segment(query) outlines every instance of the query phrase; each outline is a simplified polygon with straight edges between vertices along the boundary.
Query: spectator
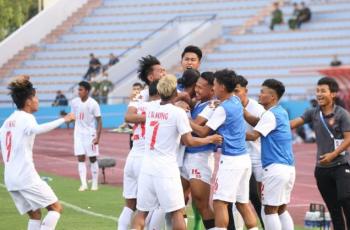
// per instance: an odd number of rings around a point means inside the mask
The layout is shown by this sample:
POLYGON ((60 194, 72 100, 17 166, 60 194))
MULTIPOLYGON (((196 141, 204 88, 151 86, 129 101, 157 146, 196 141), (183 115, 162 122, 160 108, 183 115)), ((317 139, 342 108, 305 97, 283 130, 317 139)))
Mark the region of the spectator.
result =
POLYGON ((343 65, 342 64, 342 63, 338 58, 336 54, 335 56, 334 54, 333 59, 330 64, 330 66, 334 67, 339 66, 343 65))
POLYGON ((56 93, 56 97, 52 104, 52 106, 66 106, 68 105, 68 101, 64 94, 63 94, 61 90, 58 90, 56 93))
POLYGON ((98 58, 95 57, 93 53, 91 53, 90 56, 89 67, 87 73, 83 76, 84 80, 89 81, 91 80, 92 76, 97 75, 99 72, 101 68, 101 63, 98 58))
POLYGON ((311 16, 312 14, 310 9, 306 6, 304 2, 301 2, 301 7, 300 12, 297 18, 297 28, 300 28, 302 24, 303 23, 307 22, 311 20, 311 16))
POLYGON ((91 97, 94 99, 99 103, 100 103, 100 82, 99 82, 94 78, 93 78, 90 83, 91 87, 91 97))
POLYGON ((270 27, 271 30, 274 30, 274 26, 277 24, 282 24, 283 22, 283 13, 279 8, 279 4, 280 3, 276 2, 274 4, 274 10, 272 12, 272 17, 270 27))
POLYGON ((103 66, 103 72, 104 72, 110 68, 112 66, 119 62, 119 58, 112 53, 110 53, 109 58, 109 60, 107 64, 103 66))
POLYGON ((300 13, 300 10, 297 3, 293 3, 293 6, 294 8, 292 16, 288 21, 289 28, 293 30, 296 29, 297 25, 297 19, 300 13))
POLYGON ((113 83, 109 80, 108 79, 108 73, 104 72, 106 73, 103 73, 103 78, 99 85, 100 101, 101 104, 107 104, 108 99, 108 95, 109 93, 113 88, 113 83))
POLYGON ((108 65, 109 67, 114 65, 119 62, 119 58, 112 53, 109 55, 109 60, 108 65))

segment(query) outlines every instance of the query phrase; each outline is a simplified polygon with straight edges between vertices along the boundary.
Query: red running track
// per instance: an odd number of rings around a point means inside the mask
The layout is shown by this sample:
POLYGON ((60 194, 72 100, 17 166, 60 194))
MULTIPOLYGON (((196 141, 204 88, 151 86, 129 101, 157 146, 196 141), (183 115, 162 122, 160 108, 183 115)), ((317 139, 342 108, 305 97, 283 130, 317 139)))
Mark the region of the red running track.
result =
MULTIPOLYGON (((76 158, 73 155, 73 129, 58 129, 47 134, 37 136, 34 149, 34 159, 36 167, 38 171, 47 172, 62 176, 72 177, 78 179, 77 166, 76 158)), ((320 195, 317 189, 315 180, 313 175, 316 147, 314 144, 299 144, 294 146, 294 150, 296 161, 296 181, 289 210, 296 224, 303 225, 303 217, 310 203, 323 203, 320 195)), ((114 157, 117 161, 117 167, 106 170, 106 176, 109 184, 118 185, 122 185, 122 175, 125 162, 129 149, 129 144, 128 135, 122 134, 110 133, 104 130, 102 134, 100 146, 100 157, 114 157)))

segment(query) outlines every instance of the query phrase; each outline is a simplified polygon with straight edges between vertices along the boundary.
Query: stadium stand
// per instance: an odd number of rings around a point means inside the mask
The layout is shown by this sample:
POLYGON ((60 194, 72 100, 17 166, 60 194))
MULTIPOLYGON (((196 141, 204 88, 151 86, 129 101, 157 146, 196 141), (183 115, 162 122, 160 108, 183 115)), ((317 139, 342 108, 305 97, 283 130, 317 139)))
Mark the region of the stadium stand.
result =
MULTIPOLYGON (((202 70, 210 70, 224 68, 232 68, 241 74, 247 77, 250 83, 250 93, 257 95, 263 79, 270 78, 277 78, 286 84, 286 98, 306 98, 311 96, 317 81, 321 75, 315 71, 311 72, 296 71, 304 68, 315 69, 323 68, 328 66, 333 54, 338 54, 340 59, 345 63, 350 63, 350 50, 345 48, 349 46, 350 26, 350 20, 349 16, 350 2, 342 0, 335 0, 333 1, 311 1, 309 5, 313 13, 311 22, 302 25, 300 30, 293 31, 289 30, 287 23, 276 26, 275 31, 271 32, 269 28, 270 17, 266 17, 257 25, 252 27, 244 34, 235 34, 229 29, 224 30, 224 34, 225 42, 216 48, 213 53, 207 55, 206 61, 202 65, 202 70)), ((292 9, 291 1, 286 3, 281 8, 284 13, 284 21, 291 17, 292 9)))

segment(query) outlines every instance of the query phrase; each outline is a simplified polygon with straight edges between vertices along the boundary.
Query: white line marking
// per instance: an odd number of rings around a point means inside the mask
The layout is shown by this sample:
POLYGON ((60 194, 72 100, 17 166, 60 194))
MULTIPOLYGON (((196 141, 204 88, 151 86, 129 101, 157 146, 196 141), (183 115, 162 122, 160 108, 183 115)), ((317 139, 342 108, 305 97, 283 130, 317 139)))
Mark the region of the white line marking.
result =
MULTIPOLYGON (((118 222, 118 218, 111 216, 98 213, 87 210, 79 207, 70 203, 66 202, 62 200, 59 200, 64 206, 72 209, 77 212, 85 214, 92 216, 98 217, 115 221, 116 222, 118 222)), ((4 184, 0 183, 0 187, 7 189, 6 188, 6 186, 4 184)))
POLYGON ((111 216, 98 213, 87 210, 79 207, 75 205, 69 203, 62 200, 59 201, 66 207, 68 207, 78 212, 83 213, 88 215, 112 220, 116 222, 118 221, 118 218, 111 216))

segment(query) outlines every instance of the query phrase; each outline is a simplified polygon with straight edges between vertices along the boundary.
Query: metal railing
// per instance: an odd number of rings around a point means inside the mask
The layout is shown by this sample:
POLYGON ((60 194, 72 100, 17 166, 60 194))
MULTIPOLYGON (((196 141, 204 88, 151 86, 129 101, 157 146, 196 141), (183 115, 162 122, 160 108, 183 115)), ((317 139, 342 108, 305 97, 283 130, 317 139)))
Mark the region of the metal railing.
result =
MULTIPOLYGON (((185 15, 177 16, 167 22, 162 26, 147 36, 146 37, 147 39, 143 39, 139 42, 133 46, 133 49, 141 45, 144 41, 150 38, 167 27, 167 26, 172 24, 176 22, 180 22, 187 21, 191 19, 193 20, 197 19, 204 18, 202 22, 198 25, 182 36, 178 39, 167 46, 155 54, 154 56, 158 57, 163 54, 189 36, 205 25, 207 23, 216 19, 217 15, 215 14, 195 14, 191 15, 185 15)), ((129 76, 137 72, 138 67, 136 66, 135 68, 117 80, 112 83, 115 85, 126 79, 129 76)), ((124 54, 128 53, 131 50, 125 50, 124 54)))
MULTIPOLYGON (((203 22, 202 22, 187 33, 175 41, 165 48, 158 52, 155 56, 159 56, 161 55, 178 43, 189 36, 191 34, 199 29, 208 22, 216 19, 217 15, 215 14, 192 14, 190 15, 186 15, 176 16, 173 18, 167 21, 162 25, 158 28, 153 31, 130 47, 120 54, 119 57, 124 57, 132 51, 142 46, 142 44, 158 34, 169 26, 170 26, 177 22, 181 22, 185 21, 203 19, 203 22)), ((113 82, 114 85, 117 84, 129 76, 137 71, 137 67, 136 66, 133 70, 124 75, 124 76, 113 82)), ((68 92, 74 94, 74 90, 76 87, 78 83, 76 83, 68 89, 68 92)))

